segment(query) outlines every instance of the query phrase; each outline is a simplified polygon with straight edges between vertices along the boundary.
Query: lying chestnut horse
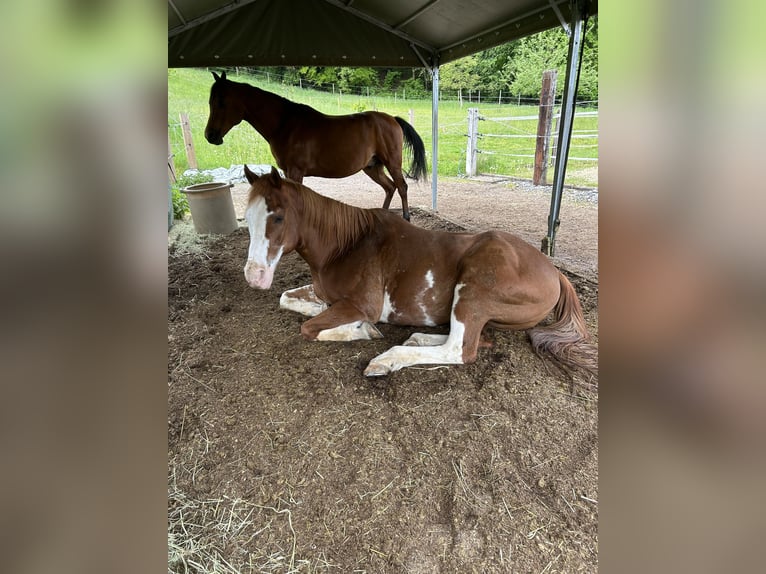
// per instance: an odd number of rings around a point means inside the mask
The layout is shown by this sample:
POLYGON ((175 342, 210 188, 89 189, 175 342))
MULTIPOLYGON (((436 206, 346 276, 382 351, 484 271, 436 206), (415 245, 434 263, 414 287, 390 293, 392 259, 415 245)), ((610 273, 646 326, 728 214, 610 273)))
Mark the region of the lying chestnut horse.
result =
POLYGON ((340 179, 362 171, 385 190, 383 208, 388 209, 396 189, 401 199, 404 219, 410 219, 407 196, 408 187, 402 171, 403 143, 412 151, 412 163, 409 176, 418 179, 426 176, 425 148, 421 138, 410 124, 401 118, 375 111, 335 116, 326 115, 306 105, 293 102, 278 95, 247 84, 227 80, 225 72, 220 76, 213 72, 215 81, 211 88, 209 103, 210 113, 204 136, 210 144, 220 145, 230 129, 244 120, 251 124, 269 143, 274 158, 287 177, 301 183, 305 175, 340 179), (391 177, 385 175, 384 166, 391 177))
POLYGON ((301 335, 310 340, 344 341, 382 337, 375 322, 416 326, 450 325, 449 335, 415 333, 401 346, 395 346, 373 359, 363 373, 368 376, 384 375, 411 365, 471 363, 476 360, 482 330, 487 325, 501 329, 528 330, 535 351, 547 351, 562 364, 597 372, 596 348, 589 343, 580 304, 572 285, 541 252, 514 235, 499 231, 479 233, 451 233, 421 229, 382 209, 360 209, 323 196, 296 182, 281 178, 277 171, 258 177, 245 166, 244 172, 251 185, 245 216, 251 238, 244 275, 251 287, 269 289, 275 269, 283 254, 296 250, 310 267, 313 284, 283 292, 279 306, 312 317, 301 325, 301 335), (535 327, 553 311, 555 321, 549 326, 535 327))

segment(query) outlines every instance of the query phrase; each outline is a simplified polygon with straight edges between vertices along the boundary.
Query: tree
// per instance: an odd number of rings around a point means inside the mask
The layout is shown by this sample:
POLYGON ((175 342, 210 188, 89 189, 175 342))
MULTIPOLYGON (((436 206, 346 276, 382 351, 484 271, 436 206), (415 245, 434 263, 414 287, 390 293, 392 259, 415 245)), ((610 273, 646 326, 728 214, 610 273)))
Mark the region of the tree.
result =
POLYGON ((476 55, 472 55, 447 63, 440 67, 439 81, 442 88, 446 90, 474 90, 478 89, 480 81, 480 76, 478 72, 478 64, 479 60, 476 55))
MULTIPOLYGON (((446 91, 482 91, 482 95, 499 92, 528 97, 540 97, 542 72, 555 68, 559 73, 557 96, 563 92, 569 38, 560 26, 513 42, 506 43, 440 66, 440 87, 446 91)), ((407 97, 427 97, 431 83, 430 76, 424 68, 392 68, 303 67, 299 68, 262 68, 266 72, 284 74, 283 81, 297 83, 298 75, 305 80, 326 89, 333 85, 346 92, 364 93, 364 88, 388 93, 403 91, 407 97)), ((598 100, 598 17, 589 18, 586 27, 578 93, 578 99, 598 100)))
POLYGON ((377 87, 379 83, 378 73, 373 68, 351 68, 345 67, 339 69, 339 84, 342 90, 347 91, 354 91, 355 88, 368 87, 377 87))
POLYGON ((588 21, 584 41, 584 47, 578 93, 580 97, 590 100, 598 100, 598 18, 595 17, 588 21))
POLYGON ((428 95, 426 85, 425 70, 422 68, 410 68, 411 74, 411 78, 403 80, 400 85, 407 97, 424 97, 428 95))
POLYGON ((399 85, 401 81, 402 72, 398 70, 389 70, 384 71, 383 91, 387 92, 391 92, 395 90, 399 85))
POLYGON ((304 67, 300 68, 300 76, 318 86, 328 86, 339 83, 339 72, 340 68, 336 67, 304 67))
MULTIPOLYGON (((542 74, 545 70, 556 69, 561 80, 565 77, 569 40, 562 28, 554 28, 522 39, 517 42, 514 57, 508 61, 502 73, 509 81, 508 86, 515 95, 534 97, 540 96, 542 74)), ((584 39, 584 46, 578 94, 579 98, 598 99, 598 44, 597 17, 589 20, 584 39)), ((557 95, 562 95, 564 82, 560 80, 557 84, 557 95)))
POLYGON ((509 60, 513 58, 516 48, 516 43, 509 42, 486 50, 477 54, 478 60, 476 69, 480 77, 481 89, 494 92, 502 90, 508 90, 510 79, 504 70, 509 60))
MULTIPOLYGON (((509 87, 513 94, 523 96, 540 96, 542 72, 556 68, 562 78, 566 67, 568 38, 561 28, 547 30, 522 39, 517 42, 517 50, 514 58, 507 63, 505 70, 505 76, 511 79, 509 87)), ((563 82, 557 82, 557 94, 561 94, 563 82)))

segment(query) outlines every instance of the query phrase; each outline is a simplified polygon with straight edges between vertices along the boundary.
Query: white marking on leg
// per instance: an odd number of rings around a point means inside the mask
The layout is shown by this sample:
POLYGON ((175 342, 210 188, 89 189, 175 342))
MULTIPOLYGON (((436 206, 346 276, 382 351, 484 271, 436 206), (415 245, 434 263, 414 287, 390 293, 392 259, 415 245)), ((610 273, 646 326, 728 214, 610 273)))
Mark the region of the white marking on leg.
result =
POLYGON ((445 344, 449 336, 445 334, 436 334, 414 333, 402 344, 405 346, 436 346, 445 344))
POLYGON ((326 341, 343 341, 366 340, 384 337, 377 328, 368 321, 356 321, 351 323, 320 331, 315 340, 326 341))
POLYGON ((306 316, 312 317, 317 315, 329 308, 327 304, 316 296, 313 286, 312 284, 302 287, 285 291, 280 298, 280 308, 300 313, 306 316))
POLYGON ((381 376, 405 367, 422 364, 463 364, 462 352, 463 340, 465 329, 465 324, 455 318, 455 309, 459 300, 460 291, 464 285, 459 283, 455 288, 453 302, 450 327, 450 332, 442 344, 435 346, 395 346, 373 359, 363 373, 367 376, 381 376))

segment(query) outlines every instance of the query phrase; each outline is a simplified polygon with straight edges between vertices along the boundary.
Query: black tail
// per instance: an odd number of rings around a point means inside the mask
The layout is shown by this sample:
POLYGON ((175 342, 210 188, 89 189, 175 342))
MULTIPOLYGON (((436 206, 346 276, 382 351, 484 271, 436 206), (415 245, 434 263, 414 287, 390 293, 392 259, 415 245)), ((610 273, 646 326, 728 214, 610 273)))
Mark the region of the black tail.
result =
POLYGON ((399 124, 403 132, 405 146, 412 152, 412 161, 409 172, 405 175, 418 181, 420 178, 427 179, 427 169, 424 144, 420 136, 408 122, 398 116, 394 118, 399 124))

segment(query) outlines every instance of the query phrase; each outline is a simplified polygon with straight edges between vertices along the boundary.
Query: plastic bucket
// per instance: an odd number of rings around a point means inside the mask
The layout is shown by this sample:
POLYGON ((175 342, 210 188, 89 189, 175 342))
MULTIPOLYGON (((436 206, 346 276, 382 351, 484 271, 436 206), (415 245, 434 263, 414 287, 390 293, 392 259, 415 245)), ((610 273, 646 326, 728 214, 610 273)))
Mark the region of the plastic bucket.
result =
POLYGON ((234 184, 219 182, 212 182, 192 185, 181 190, 186 195, 195 229, 198 234, 228 234, 239 228, 230 191, 234 184))

